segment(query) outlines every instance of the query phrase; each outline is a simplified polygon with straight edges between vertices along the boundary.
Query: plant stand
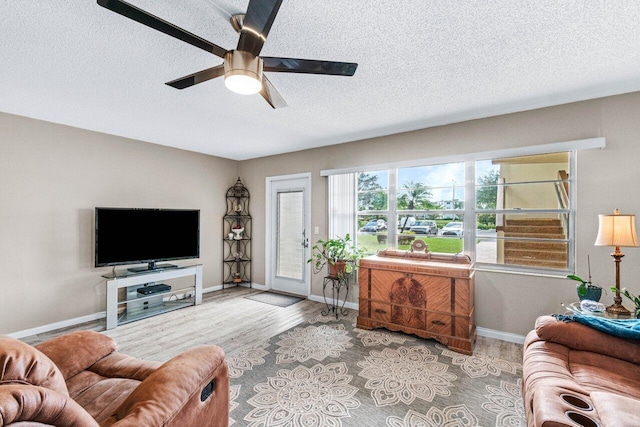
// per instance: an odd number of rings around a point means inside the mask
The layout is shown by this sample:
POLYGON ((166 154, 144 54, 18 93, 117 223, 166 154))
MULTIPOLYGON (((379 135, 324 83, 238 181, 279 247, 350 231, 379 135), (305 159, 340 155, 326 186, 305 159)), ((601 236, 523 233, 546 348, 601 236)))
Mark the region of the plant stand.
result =
POLYGON ((344 308, 348 296, 349 286, 349 279, 345 276, 334 277, 330 276, 325 276, 323 282, 323 295, 326 306, 321 312, 323 316, 326 316, 333 312, 335 316, 337 320, 340 314, 346 316, 349 312, 344 308), (329 284, 331 285, 332 296, 331 298, 332 306, 328 304, 326 293, 326 289, 329 284), (343 302, 342 307, 339 306, 339 295, 342 288, 346 288, 346 293, 343 302))

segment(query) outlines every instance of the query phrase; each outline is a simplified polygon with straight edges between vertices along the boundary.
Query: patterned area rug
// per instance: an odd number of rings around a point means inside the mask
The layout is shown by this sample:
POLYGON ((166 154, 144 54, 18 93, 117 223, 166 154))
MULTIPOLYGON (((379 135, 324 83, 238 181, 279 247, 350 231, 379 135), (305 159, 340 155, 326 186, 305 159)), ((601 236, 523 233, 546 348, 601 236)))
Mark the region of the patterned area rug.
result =
POLYGON ((246 299, 264 303, 281 307, 286 307, 298 302, 302 301, 302 298, 297 297, 293 296, 285 295, 269 292, 262 292, 244 297, 246 299))
POLYGON ((370 331, 357 329, 352 321, 319 316, 270 339, 263 344, 228 357, 231 383, 230 425, 239 426, 382 426, 395 427, 422 426, 427 427, 526 426, 521 390, 522 365, 482 355, 466 356, 452 351, 434 341, 381 329, 370 331))

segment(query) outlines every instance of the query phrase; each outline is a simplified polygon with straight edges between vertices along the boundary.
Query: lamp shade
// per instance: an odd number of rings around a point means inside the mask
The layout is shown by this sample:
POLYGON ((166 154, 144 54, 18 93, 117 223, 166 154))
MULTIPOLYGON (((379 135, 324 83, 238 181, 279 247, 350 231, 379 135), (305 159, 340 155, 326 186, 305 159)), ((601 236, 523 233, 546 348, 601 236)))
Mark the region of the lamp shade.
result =
POLYGON ((635 224, 635 215, 621 214, 616 210, 614 214, 603 214, 599 215, 599 228, 595 244, 595 246, 611 246, 634 247, 638 247, 638 241, 635 224))

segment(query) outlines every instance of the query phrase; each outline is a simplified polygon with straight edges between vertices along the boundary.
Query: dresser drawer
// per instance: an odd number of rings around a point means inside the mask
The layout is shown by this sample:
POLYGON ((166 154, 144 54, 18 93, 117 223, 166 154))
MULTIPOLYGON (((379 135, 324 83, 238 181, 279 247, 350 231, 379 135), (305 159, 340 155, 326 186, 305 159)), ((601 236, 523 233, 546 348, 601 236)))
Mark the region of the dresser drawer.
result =
POLYGON ((391 319, 391 308, 390 304, 386 304, 372 301, 371 304, 371 311, 370 315, 371 319, 375 321, 389 323, 391 319))
POLYGON ((451 316, 445 314, 435 313, 427 313, 427 319, 426 330, 433 333, 441 335, 453 335, 451 331, 451 316))

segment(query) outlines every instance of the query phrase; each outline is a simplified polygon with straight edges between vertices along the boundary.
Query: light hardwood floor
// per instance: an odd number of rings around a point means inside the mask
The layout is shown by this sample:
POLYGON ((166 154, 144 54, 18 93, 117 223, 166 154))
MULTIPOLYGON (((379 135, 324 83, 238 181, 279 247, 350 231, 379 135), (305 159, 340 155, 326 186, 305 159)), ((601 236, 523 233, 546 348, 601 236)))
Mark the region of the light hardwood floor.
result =
MULTIPOLYGON (((206 293, 203 297, 203 304, 174 311, 157 316, 119 326, 113 330, 105 331, 105 320, 94 321, 72 327, 24 338, 23 341, 33 344, 76 330, 89 329, 105 333, 116 341, 120 352, 144 359, 165 361, 189 348, 204 344, 215 344, 221 347, 230 355, 263 342, 269 338, 320 314, 324 304, 307 300, 283 308, 249 300, 243 297, 260 291, 239 287, 206 293)), ((474 354, 484 354, 518 363, 522 362, 522 345, 502 341, 478 336, 474 354)), ((347 317, 355 321, 358 312, 350 309, 347 317)))

